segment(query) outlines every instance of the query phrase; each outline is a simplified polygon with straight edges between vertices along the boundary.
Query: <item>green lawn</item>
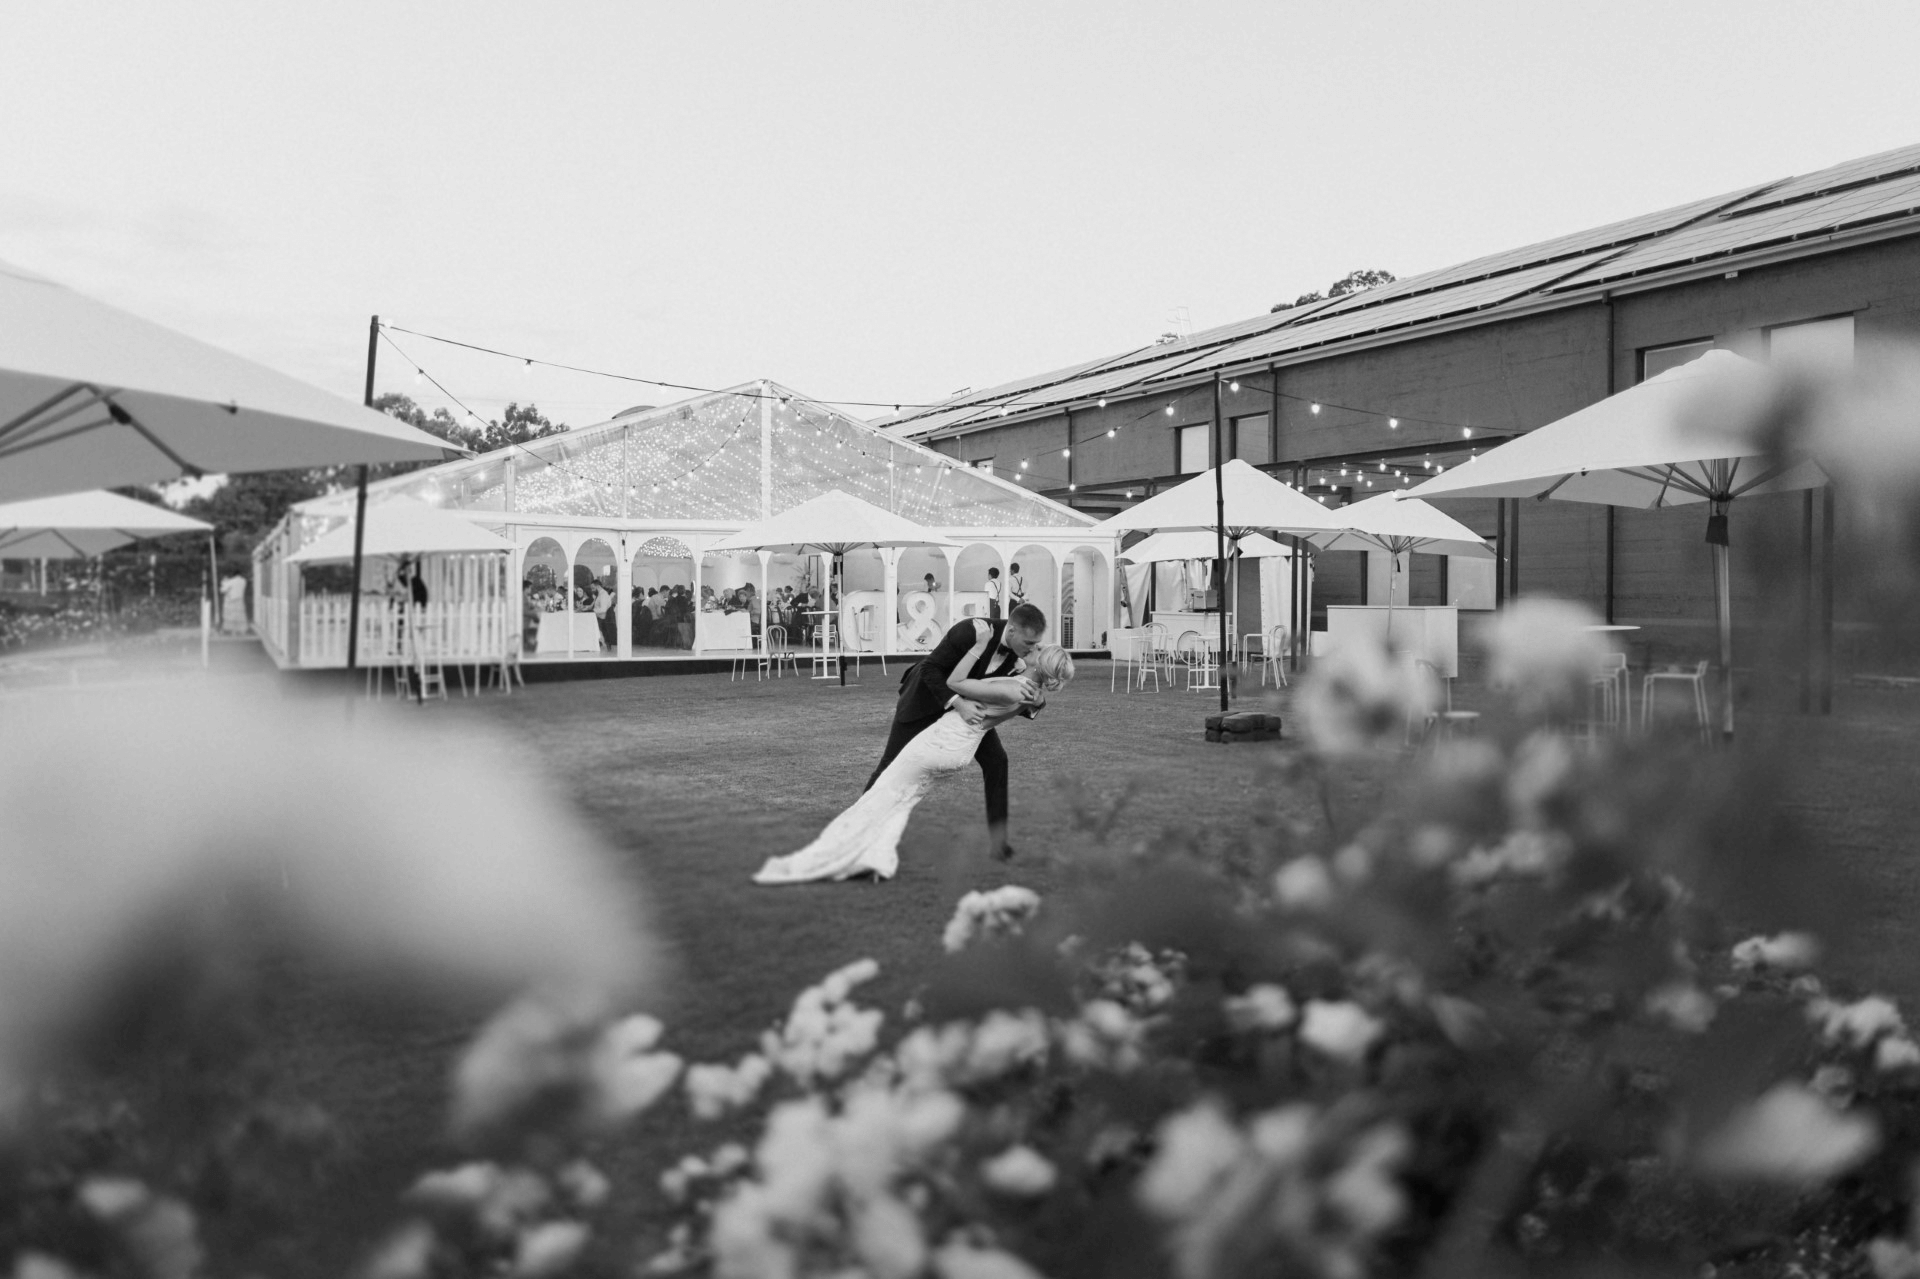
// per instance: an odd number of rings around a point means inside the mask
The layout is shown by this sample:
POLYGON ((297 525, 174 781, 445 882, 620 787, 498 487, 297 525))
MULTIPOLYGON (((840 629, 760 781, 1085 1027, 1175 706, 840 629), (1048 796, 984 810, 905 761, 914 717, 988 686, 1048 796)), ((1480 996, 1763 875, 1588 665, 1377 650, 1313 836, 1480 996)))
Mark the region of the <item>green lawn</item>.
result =
MULTIPOLYGON (((1274 748, 1205 745, 1200 732, 1213 695, 1109 693, 1107 665, 1091 661, 1041 718, 1003 731, 1012 766, 1012 832, 1021 857, 1009 868, 986 861, 980 775, 970 771, 941 786, 917 812, 902 847, 902 872, 894 882, 759 889, 748 878, 764 857, 798 848, 858 792, 884 744, 897 678, 872 669, 847 688, 800 679, 735 683, 714 674, 535 684, 522 692, 377 712, 422 716, 460 732, 507 733, 526 760, 521 786, 560 798, 606 836, 651 907, 673 963, 658 1012, 670 1026, 668 1046, 695 1061, 737 1057, 805 984, 851 959, 873 956, 884 971, 868 998, 895 1012, 940 952, 940 929, 967 890, 1018 881, 1046 895, 1082 865, 1108 855, 1075 814, 1124 802, 1109 846, 1193 849, 1204 858, 1237 859, 1282 817, 1318 824, 1318 799, 1273 785, 1274 748)), ((439 1008, 378 1012, 314 979, 291 973, 271 1019, 277 1066, 336 1114, 349 1141, 347 1164, 332 1182, 317 1222, 328 1235, 291 1254, 257 1258, 279 1273, 337 1273, 362 1235, 347 1223, 387 1211, 404 1178, 419 1168, 419 1145, 436 1145, 450 1057, 483 1010, 439 1008)), ((1835 965, 1909 999, 1920 993, 1906 943, 1920 888, 1909 854, 1920 806, 1911 763, 1920 755, 1920 694, 1845 692, 1839 718, 1756 722, 1756 738, 1782 730, 1798 759, 1787 800, 1813 830, 1816 855, 1868 880, 1874 905, 1836 945, 1835 965)), ((654 1176, 693 1139, 710 1146, 717 1134, 692 1133, 674 1105, 601 1157, 620 1185, 619 1215, 641 1225, 657 1216, 654 1176)), ((1382 799, 1379 774, 1347 781, 1335 809, 1357 823, 1382 799)))

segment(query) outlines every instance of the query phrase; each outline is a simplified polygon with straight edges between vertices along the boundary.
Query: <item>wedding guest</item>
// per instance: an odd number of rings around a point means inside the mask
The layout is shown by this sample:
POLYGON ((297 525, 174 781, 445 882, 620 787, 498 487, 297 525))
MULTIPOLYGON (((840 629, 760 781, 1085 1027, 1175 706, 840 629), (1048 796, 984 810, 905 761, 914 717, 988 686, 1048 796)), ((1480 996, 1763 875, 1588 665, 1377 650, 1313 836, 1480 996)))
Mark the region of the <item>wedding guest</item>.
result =
POLYGON ((612 650, 617 648, 617 620, 613 611, 615 597, 604 581, 595 581, 593 597, 593 609, 604 648, 612 650))
POLYGON ((1022 575, 1020 566, 1017 562, 1010 565, 1010 578, 1008 586, 1008 594, 1013 606, 1027 603, 1024 579, 1022 575))
POLYGON ((1003 611, 1002 602, 1003 588, 998 567, 989 567, 987 573, 986 592, 988 596, 989 620, 1000 620, 1003 611))

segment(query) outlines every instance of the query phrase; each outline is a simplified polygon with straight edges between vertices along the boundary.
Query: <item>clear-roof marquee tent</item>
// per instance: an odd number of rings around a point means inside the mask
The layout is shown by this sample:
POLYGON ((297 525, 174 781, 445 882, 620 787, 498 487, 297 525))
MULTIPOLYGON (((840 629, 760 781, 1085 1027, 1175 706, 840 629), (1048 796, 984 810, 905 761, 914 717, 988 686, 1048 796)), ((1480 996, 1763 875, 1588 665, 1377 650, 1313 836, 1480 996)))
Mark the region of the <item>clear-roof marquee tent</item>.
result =
MULTIPOLYGON (((837 488, 950 539, 959 547, 871 550, 848 555, 847 597, 862 596, 842 628, 849 642, 888 652, 917 652, 957 617, 987 609, 987 569, 1004 578, 1017 562, 1030 600, 1057 617, 1063 598, 1071 600, 1074 632, 1089 640, 1110 626, 1115 538, 1091 532, 1093 519, 1023 487, 876 428, 772 382, 754 382, 658 408, 631 410, 608 421, 370 484, 370 504, 400 496, 460 511, 515 543, 513 579, 522 588, 523 648, 528 658, 653 658, 735 652, 750 648, 759 625, 757 598, 779 589, 820 592, 826 586, 809 557, 709 550, 721 538, 837 488), (616 616, 550 617, 581 612, 597 581, 617 597, 616 616), (907 590, 934 577, 937 590, 907 590)), ((256 589, 280 611, 262 631, 278 661, 313 666, 299 644, 302 578, 286 558, 351 515, 352 495, 340 492, 298 506, 256 554, 256 589)))

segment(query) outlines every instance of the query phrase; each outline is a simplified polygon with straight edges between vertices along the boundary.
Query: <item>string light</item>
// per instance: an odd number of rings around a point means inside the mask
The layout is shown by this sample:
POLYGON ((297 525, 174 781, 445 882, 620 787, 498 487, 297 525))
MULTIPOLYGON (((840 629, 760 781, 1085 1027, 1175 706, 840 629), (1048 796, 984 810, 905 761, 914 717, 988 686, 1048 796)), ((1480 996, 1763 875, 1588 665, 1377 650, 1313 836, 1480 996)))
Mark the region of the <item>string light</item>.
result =
POLYGON ((1397 430, 1399 425, 1399 420, 1396 416, 1388 419, 1389 430, 1397 430))
POLYGON ((1106 433, 1108 438, 1114 438, 1117 433, 1115 428, 1109 428, 1106 433))
POLYGON ((1071 456, 1071 447, 1061 449, 1061 455, 1063 458, 1067 458, 1071 456))
POLYGON ((1166 406, 1164 411, 1166 415, 1172 417, 1175 413, 1175 407, 1171 402, 1166 406))
POLYGON ((1317 415, 1321 412, 1321 405, 1317 402, 1310 403, 1310 413, 1317 415))
POLYGON ((1234 380, 1229 383, 1229 391, 1237 393, 1240 389, 1240 383, 1236 380, 1234 380))
POLYGON ((1462 427, 1462 438, 1471 438, 1472 434, 1472 427, 1462 427))
MULTIPOLYGON (((1107 407, 1107 399, 1103 397, 1098 400, 1098 407, 1102 409, 1107 407)), ((1110 430, 1109 435, 1113 434, 1110 430)))

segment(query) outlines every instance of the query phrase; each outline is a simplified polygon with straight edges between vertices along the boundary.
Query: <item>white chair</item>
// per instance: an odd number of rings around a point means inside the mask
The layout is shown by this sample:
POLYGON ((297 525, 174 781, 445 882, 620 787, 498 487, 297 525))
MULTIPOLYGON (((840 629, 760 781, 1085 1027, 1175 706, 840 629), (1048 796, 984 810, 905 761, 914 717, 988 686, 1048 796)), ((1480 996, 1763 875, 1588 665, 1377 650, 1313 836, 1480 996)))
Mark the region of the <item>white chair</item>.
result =
POLYGON ((1692 671, 1680 670, 1652 671, 1643 678, 1642 731, 1650 731, 1652 724, 1652 699, 1656 683, 1675 683, 1690 686, 1698 730, 1704 740, 1711 740, 1711 718, 1708 706, 1705 682, 1710 663, 1703 658, 1692 671))
POLYGON ((1441 708, 1426 713, 1421 739, 1423 743, 1437 731, 1441 738, 1451 738, 1456 731, 1476 728, 1480 712, 1456 710, 1453 706, 1451 695, 1451 679, 1441 674, 1435 664, 1423 659, 1415 659, 1414 667, 1436 683, 1442 692, 1441 708))
POLYGON ((1172 637, 1168 627, 1163 623, 1153 622, 1147 625, 1144 632, 1146 666, 1140 670, 1141 686, 1143 691, 1147 673, 1151 672, 1154 678, 1157 692, 1161 688, 1163 679, 1168 684, 1172 683, 1173 667, 1172 637))
POLYGON ((1264 687, 1270 672, 1274 677, 1276 687, 1288 686, 1285 664, 1288 636, 1285 626, 1275 626, 1269 630, 1264 640, 1259 660, 1261 664, 1260 683, 1264 687))
POLYGON ((834 679, 840 675, 842 655, 836 647, 833 620, 830 615, 821 618, 815 628, 815 645, 812 658, 813 668, 812 679, 819 680, 834 679))
POLYGON ((1591 693, 1600 697, 1600 724, 1615 732, 1620 732, 1631 727, 1627 656, 1623 653, 1610 653, 1593 676, 1590 685, 1591 693))
POLYGON ((1208 646, 1205 638, 1198 630, 1189 630, 1182 633, 1176 645, 1176 653, 1185 672, 1188 691, 1217 690, 1219 686, 1216 681, 1217 667, 1213 651, 1208 646))
POLYGON ((764 679, 769 672, 775 677, 780 677, 782 663, 790 665, 797 677, 797 660, 788 642, 786 628, 778 624, 771 624, 767 628, 757 663, 757 676, 764 679))

